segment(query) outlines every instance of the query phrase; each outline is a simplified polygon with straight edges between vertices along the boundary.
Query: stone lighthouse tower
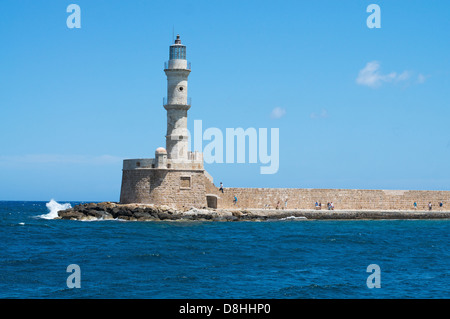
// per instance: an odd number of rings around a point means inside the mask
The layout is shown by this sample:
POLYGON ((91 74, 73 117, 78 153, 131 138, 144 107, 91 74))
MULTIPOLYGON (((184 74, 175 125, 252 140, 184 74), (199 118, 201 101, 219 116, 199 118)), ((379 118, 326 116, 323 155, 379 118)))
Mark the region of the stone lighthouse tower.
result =
POLYGON ((169 60, 165 65, 164 71, 167 77, 167 97, 164 101, 164 107, 167 111, 167 124, 166 147, 168 158, 175 162, 186 162, 188 159, 188 141, 187 118, 187 112, 191 106, 188 97, 188 77, 191 71, 190 66, 186 59, 186 46, 181 43, 180 37, 178 34, 174 44, 170 45, 169 56, 169 60))
POLYGON ((191 71, 190 66, 186 59, 186 46, 181 43, 180 37, 178 34, 175 41, 170 47, 169 54, 169 61, 165 63, 164 71, 167 78, 167 95, 164 99, 164 107, 167 111, 167 117, 166 148, 158 147, 155 152, 155 158, 124 159, 123 164, 123 170, 120 202, 126 204, 132 203, 166 205, 180 208, 199 207, 217 207, 217 196, 213 194, 216 190, 212 178, 204 169, 202 153, 189 151, 188 146, 187 112, 191 106, 188 96, 188 77, 191 71))

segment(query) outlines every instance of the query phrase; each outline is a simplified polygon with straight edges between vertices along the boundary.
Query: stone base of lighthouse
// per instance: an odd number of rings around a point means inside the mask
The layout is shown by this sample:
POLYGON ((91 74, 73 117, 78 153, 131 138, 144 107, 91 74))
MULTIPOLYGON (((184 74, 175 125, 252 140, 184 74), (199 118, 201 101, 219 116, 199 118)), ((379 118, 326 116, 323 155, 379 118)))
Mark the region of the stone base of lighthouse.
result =
POLYGON ((124 160, 122 183, 120 198, 120 203, 127 204, 134 203, 143 204, 166 205, 179 209, 188 209, 192 207, 200 208, 209 207, 217 208, 217 196, 208 193, 214 187, 211 176, 204 170, 202 157, 200 153, 191 153, 188 160, 180 161, 173 161, 167 159, 161 163, 158 158, 158 153, 156 159, 136 159, 124 160))

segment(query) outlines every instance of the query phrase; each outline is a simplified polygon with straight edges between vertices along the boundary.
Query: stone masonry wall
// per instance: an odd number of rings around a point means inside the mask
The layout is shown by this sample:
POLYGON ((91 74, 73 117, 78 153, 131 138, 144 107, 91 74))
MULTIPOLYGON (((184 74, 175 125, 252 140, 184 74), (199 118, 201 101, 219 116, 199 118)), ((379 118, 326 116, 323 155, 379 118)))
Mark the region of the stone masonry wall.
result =
POLYGON ((305 189, 283 188, 225 188, 223 194, 206 176, 202 170, 133 169, 135 170, 123 170, 122 186, 120 203, 145 203, 161 205, 167 205, 178 208, 186 208, 195 207, 200 208, 207 207, 206 194, 217 195, 217 208, 241 208, 253 209, 276 208, 278 201, 280 210, 285 207, 285 199, 287 199, 287 209, 315 209, 315 202, 321 202, 323 211, 327 209, 327 202, 333 202, 335 209, 376 210, 414 210, 413 202, 417 202, 417 210, 428 210, 428 203, 432 202, 433 210, 450 210, 450 191, 384 190, 332 189, 305 189), (235 195, 238 199, 237 206, 232 202, 235 195), (442 209, 438 206, 441 201, 445 204, 442 209))
POLYGON ((179 170, 157 169, 136 169, 132 170, 123 170, 122 184, 120 202, 124 204, 131 203, 140 203, 147 204, 166 205, 178 208, 202 207, 206 207, 206 196, 203 170, 179 170))
MULTIPOLYGON (((433 206, 433 210, 450 210, 450 191, 425 191, 375 190, 339 189, 304 189, 282 188, 225 188, 223 193, 219 192, 217 188, 214 194, 218 195, 218 208, 250 208, 261 209, 269 207, 276 208, 278 201, 280 209, 285 207, 285 201, 287 198, 287 209, 315 209, 315 202, 321 202, 323 210, 327 210, 327 202, 333 202, 335 209, 402 210, 410 210, 414 209, 413 203, 417 201, 417 210, 428 210, 428 203, 431 202, 433 206), (238 200, 237 205, 233 204, 234 195, 238 200), (439 201, 444 203, 443 208, 439 209, 439 201)), ((212 193, 212 188, 207 192, 212 193)))
POLYGON ((141 203, 149 199, 151 174, 149 170, 140 169, 142 170, 123 170, 122 183, 121 187, 120 202, 123 203, 141 203))

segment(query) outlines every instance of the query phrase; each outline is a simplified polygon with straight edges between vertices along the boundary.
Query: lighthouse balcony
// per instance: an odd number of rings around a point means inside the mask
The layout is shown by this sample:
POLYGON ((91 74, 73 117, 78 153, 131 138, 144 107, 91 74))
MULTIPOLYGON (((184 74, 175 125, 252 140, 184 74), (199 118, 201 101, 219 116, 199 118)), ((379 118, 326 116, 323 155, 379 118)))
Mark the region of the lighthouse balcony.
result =
POLYGON ((203 161, 203 154, 198 152, 187 152, 187 158, 171 159, 167 159, 162 162, 158 162, 158 159, 153 158, 129 159, 125 159, 123 162, 123 170, 134 170, 157 169, 167 169, 171 170, 175 169, 182 170, 204 170, 203 161))
POLYGON ((169 164, 171 169, 194 170, 202 170, 204 169, 203 162, 203 153, 201 153, 196 151, 194 152, 188 151, 187 154, 180 158, 175 159, 173 158, 169 159, 168 162, 169 164))
POLYGON ((173 59, 175 60, 171 60, 164 62, 164 70, 191 70, 191 62, 187 61, 184 59, 173 59))
POLYGON ((198 162, 203 162, 203 153, 196 151, 193 152, 189 151, 188 150, 187 155, 189 161, 198 162))
POLYGON ((167 98, 168 97, 163 97, 163 106, 172 105, 186 105, 191 106, 191 97, 187 97, 187 99, 185 103, 181 102, 178 100, 173 101, 173 100, 169 102, 167 98))
POLYGON ((123 162, 123 170, 128 170, 145 169, 154 168, 155 166, 155 159, 153 158, 143 158, 139 159, 125 159, 123 162))

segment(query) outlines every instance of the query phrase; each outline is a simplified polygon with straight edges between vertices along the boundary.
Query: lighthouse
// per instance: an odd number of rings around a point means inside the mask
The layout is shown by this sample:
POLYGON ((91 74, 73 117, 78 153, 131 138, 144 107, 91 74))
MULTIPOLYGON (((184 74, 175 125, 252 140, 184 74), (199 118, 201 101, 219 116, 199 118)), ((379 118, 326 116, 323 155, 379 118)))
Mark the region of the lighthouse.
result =
POLYGON ((180 35, 177 35, 174 43, 169 47, 169 61, 165 63, 165 67, 164 71, 167 78, 167 98, 164 99, 164 107, 167 111, 167 123, 166 144, 167 158, 173 162, 186 162, 188 159, 188 140, 187 117, 187 112, 191 105, 188 95, 188 77, 191 71, 190 66, 186 59, 186 46, 181 43, 180 35))
MULTIPOLYGON (((146 158, 124 159, 123 163, 120 202, 124 204, 136 203, 145 204, 167 205, 178 208, 189 207, 217 207, 217 195, 211 194, 206 190, 215 191, 212 176, 205 171, 203 163, 203 156, 201 152, 193 152, 189 151, 187 120, 187 111, 192 107, 188 95, 188 77, 191 71, 190 65, 186 59, 186 46, 181 43, 181 38, 178 34, 174 42, 169 48, 169 60, 165 62, 164 71, 167 78, 167 94, 163 101, 163 105, 167 112, 167 130, 165 135, 166 147, 158 147, 155 151, 155 158, 146 158)), ((143 147, 143 152, 147 151, 143 147)))

